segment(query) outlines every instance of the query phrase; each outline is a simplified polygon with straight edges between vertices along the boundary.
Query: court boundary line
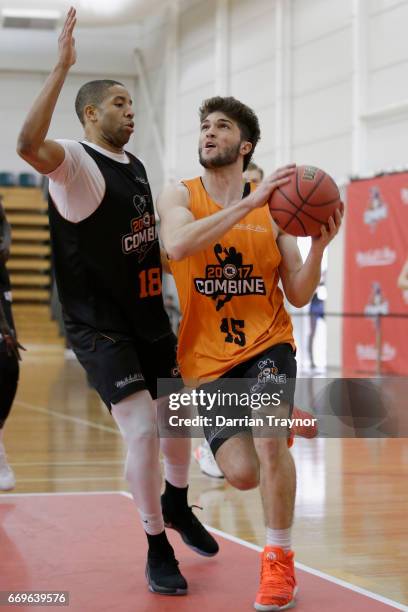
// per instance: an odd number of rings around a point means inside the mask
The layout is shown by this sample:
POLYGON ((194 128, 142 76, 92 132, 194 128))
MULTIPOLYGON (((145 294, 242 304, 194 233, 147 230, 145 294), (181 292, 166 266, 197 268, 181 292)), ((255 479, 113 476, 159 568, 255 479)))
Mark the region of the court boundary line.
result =
POLYGON ((118 429, 83 419, 79 417, 75 417, 67 415, 45 408, 41 406, 36 406, 20 400, 17 400, 13 403, 22 407, 28 409, 56 417, 60 418, 67 421, 83 425, 117 435, 117 436, 121 436, 121 435, 118 429))
MULTIPOLYGON (((301 570, 338 585, 390 606, 395 608, 404 612, 408 609, 404 604, 400 603, 348 582, 316 569, 310 567, 299 562, 295 562, 295 567, 301 570)), ((255 544, 246 541, 242 539, 207 525, 204 526, 213 533, 233 542, 239 544, 256 551, 262 552, 263 548, 255 544)))
MULTIPOLYGON (((115 480, 124 480, 124 476, 111 475, 113 476, 98 476, 66 477, 52 478, 52 483, 75 482, 88 482, 99 481, 99 482, 115 480)), ((19 478, 18 481, 20 483, 32 483, 49 482, 51 478, 47 477, 40 477, 36 478, 19 478)), ((121 487, 124 484, 119 483, 121 487)))
MULTIPOLYGON (((353 591, 402 611, 405 612, 408 608, 403 604, 353 584, 311 567, 299 562, 295 562, 295 566, 299 569, 303 571, 353 591)), ((251 543, 213 527, 206 525, 204 526, 211 532, 233 542, 251 549, 258 552, 262 552, 263 548, 255 544, 251 543)), ((124 496, 133 499, 131 493, 124 491, 119 492, 124 496)))
POLYGON ((79 491, 57 492, 41 492, 19 493, 0 493, 0 500, 6 497, 28 497, 37 496, 41 497, 52 496, 64 496, 71 495, 69 496, 92 495, 105 495, 118 494, 122 495, 124 492, 117 490, 111 490, 109 491, 79 491))
POLYGON ((29 467, 33 466, 38 467, 44 466, 45 467, 59 467, 72 466, 77 467, 86 466, 97 466, 124 465, 125 459, 121 460, 111 460, 113 461, 103 460, 66 461, 34 462, 9 462, 12 467, 29 467))
MULTIPOLYGON (((315 569, 295 561, 295 566, 301 570, 342 587, 365 596, 378 602, 383 603, 403 612, 408 609, 405 605, 343 580, 330 575, 324 572, 315 569)), ((56 492, 30 493, 5 493, 0 495, 0 500, 4 498, 42 496, 40 497, 53 496, 64 496, 68 495, 72 496, 89 495, 118 495, 133 500, 132 496, 129 492, 120 490, 114 491, 56 492)), ((251 543, 213 527, 206 525, 204 526, 212 533, 230 541, 258 552, 262 552, 263 548, 255 544, 251 543)))

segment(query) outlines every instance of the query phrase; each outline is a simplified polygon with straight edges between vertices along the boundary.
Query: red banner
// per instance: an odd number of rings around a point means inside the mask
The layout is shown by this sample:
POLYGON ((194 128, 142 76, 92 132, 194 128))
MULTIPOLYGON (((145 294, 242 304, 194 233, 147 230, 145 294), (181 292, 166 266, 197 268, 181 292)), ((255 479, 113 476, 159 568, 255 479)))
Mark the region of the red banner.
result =
POLYGON ((398 279, 405 263, 408 259, 408 173, 404 172, 371 179, 354 181, 348 186, 345 255, 344 300, 344 313, 365 313, 365 318, 344 318, 343 339, 343 367, 345 371, 376 372, 379 339, 381 344, 381 369, 382 373, 408 374, 408 318, 381 317, 381 332, 378 333, 376 315, 408 314, 408 292, 398 288, 398 279))

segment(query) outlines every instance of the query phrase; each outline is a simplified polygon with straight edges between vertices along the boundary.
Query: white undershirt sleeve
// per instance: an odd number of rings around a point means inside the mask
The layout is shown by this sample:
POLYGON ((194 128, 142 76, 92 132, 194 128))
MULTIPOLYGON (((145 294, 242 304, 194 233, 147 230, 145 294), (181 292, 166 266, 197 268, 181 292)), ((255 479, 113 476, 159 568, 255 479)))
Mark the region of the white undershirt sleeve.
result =
POLYGON ((70 222, 77 223, 85 219, 95 212, 104 197, 105 189, 105 181, 102 174, 93 158, 88 154, 80 143, 72 140, 56 140, 64 148, 65 154, 63 162, 52 172, 47 175, 49 179, 49 190, 53 203, 62 217, 70 222))

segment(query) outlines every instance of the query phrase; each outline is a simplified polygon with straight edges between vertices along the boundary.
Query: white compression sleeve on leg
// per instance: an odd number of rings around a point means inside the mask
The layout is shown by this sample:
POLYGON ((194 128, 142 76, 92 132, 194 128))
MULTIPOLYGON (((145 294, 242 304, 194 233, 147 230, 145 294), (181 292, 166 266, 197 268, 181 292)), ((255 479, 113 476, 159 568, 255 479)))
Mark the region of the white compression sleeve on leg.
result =
POLYGON ((126 459, 125 474, 133 497, 141 517, 143 527, 148 534, 153 535, 161 533, 164 529, 164 525, 160 500, 161 480, 159 457, 159 441, 157 431, 156 411, 150 395, 147 391, 143 390, 132 395, 112 406, 112 415, 118 426, 127 445, 128 450, 126 459))
POLYGON ((164 472, 166 481, 176 487, 183 488, 187 487, 189 478, 189 471, 191 452, 191 439, 187 438, 160 438, 160 447, 163 454, 164 466, 164 472))
MULTIPOLYGON (((191 437, 184 438, 180 437, 160 437, 160 449, 163 454, 165 480, 177 488, 185 488, 188 484, 190 460, 191 458, 191 437)), ((157 412, 166 410, 167 404, 166 398, 161 398, 155 402, 157 412)), ((190 430, 186 430, 187 436, 190 430)), ((162 421, 159 417, 158 422, 162 421)))

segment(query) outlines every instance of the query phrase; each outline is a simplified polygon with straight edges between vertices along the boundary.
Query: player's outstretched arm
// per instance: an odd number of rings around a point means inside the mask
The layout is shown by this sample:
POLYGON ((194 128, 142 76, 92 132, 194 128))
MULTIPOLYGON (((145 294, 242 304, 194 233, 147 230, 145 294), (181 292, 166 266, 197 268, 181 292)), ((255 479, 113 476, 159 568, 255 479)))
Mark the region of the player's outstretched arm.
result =
POLYGON ((274 189, 288 182, 296 166, 290 165, 282 168, 266 178, 255 191, 241 200, 207 217, 197 220, 190 211, 188 190, 183 184, 171 185, 165 188, 158 199, 157 207, 161 222, 161 237, 165 249, 170 259, 181 260, 206 248, 219 239, 246 215, 254 209, 265 205, 274 189))
POLYGON ((43 174, 47 174, 53 171, 63 162, 65 154, 63 147, 57 142, 46 139, 53 113, 61 90, 69 70, 76 60, 75 40, 73 34, 76 21, 76 11, 72 6, 67 15, 62 31, 58 40, 58 61, 50 74, 27 116, 18 138, 17 153, 38 171, 43 174))
POLYGON ((323 225, 321 229, 321 235, 312 239, 312 245, 308 255, 304 263, 297 245, 296 238, 281 231, 277 239, 277 244, 282 256, 282 260, 279 269, 280 276, 285 294, 291 304, 299 308, 304 306, 310 302, 319 284, 321 276, 321 264, 324 250, 337 234, 341 225, 342 216, 338 209, 335 214, 335 218, 330 217, 329 222, 329 230, 323 225))

